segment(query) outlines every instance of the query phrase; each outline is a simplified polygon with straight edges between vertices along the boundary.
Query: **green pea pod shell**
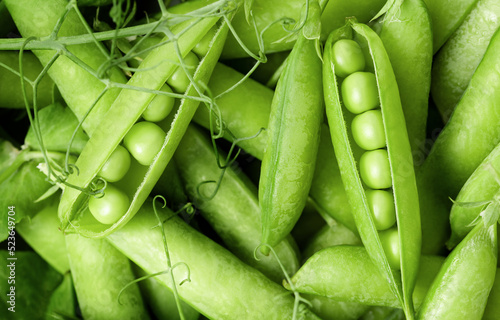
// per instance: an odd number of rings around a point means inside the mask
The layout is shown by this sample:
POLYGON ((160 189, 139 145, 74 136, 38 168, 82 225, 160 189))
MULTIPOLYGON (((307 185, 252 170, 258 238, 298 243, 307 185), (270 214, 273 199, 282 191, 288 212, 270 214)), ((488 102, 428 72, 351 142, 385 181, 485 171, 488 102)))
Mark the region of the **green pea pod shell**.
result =
POLYGON ((500 145, 498 145, 478 167, 463 186, 455 200, 450 213, 450 221, 452 232, 451 236, 447 243, 448 248, 453 248, 474 228, 474 224, 479 221, 479 216, 489 202, 497 201, 500 188, 500 181, 496 181, 500 171, 500 145))
MULTIPOLYGON (((165 212, 160 212, 161 218, 171 217, 163 224, 172 265, 179 264, 173 270, 177 282, 189 276, 190 280, 181 285, 172 283, 169 275, 165 274, 155 277, 158 281, 170 288, 175 284, 181 298, 207 317, 211 319, 291 319, 293 315, 294 299, 284 288, 270 280, 261 273, 244 263, 222 247, 192 228, 177 217, 172 217, 172 212, 165 208, 165 212), (184 263, 188 266, 188 270, 180 263, 184 263)), ((124 227, 108 236, 108 240, 122 252, 149 274, 165 271, 168 267, 160 231, 150 203, 145 203, 136 216, 124 227)), ((306 308, 298 308, 304 311, 297 314, 297 319, 319 319, 306 308)))
POLYGON ((411 299, 419 264, 421 237, 418 199, 410 145, 408 139, 396 80, 389 59, 382 42, 375 32, 365 25, 350 21, 345 27, 332 32, 325 46, 324 65, 324 83, 325 101, 334 149, 347 195, 360 236, 368 252, 388 282, 393 292, 398 298, 407 317, 413 318, 413 304, 411 299), (341 105, 337 79, 332 61, 332 44, 341 38, 355 38, 368 52, 367 65, 373 64, 377 83, 391 173, 395 204, 401 255, 401 274, 391 269, 383 248, 369 208, 352 147, 353 143, 346 124, 346 113, 341 105))
MULTIPOLYGON (((321 123, 323 119, 321 61, 317 51, 319 38, 319 33, 316 38, 310 38, 310 31, 314 32, 318 31, 316 27, 319 23, 320 8, 318 3, 314 1, 310 3, 308 19, 303 29, 299 31, 299 38, 288 58, 286 67, 278 83, 271 108, 271 113, 269 123, 267 144, 263 158, 259 186, 259 199, 262 215, 262 243, 273 246, 279 243, 292 229, 305 206, 314 172, 315 164, 319 141, 321 123)), ((262 247, 264 254, 269 252, 269 247, 262 247)))
MULTIPOLYGON (((375 265, 365 248, 359 246, 341 245, 326 248, 317 252, 307 260, 291 280, 297 292, 320 295, 340 301, 356 302, 373 306, 382 306, 396 308, 400 308, 400 301, 393 293, 384 276, 379 271, 379 267, 375 265)), ((435 256, 423 256, 420 262, 420 266, 413 297, 416 308, 422 303, 427 291, 438 272, 443 262, 443 258, 435 256)), ((285 288, 289 288, 289 284, 285 284, 285 288)))
MULTIPOLYGON (((223 170, 218 166, 217 161, 224 162, 225 156, 221 151, 216 155, 210 139, 194 126, 189 126, 174 156, 187 192, 196 207, 219 235, 231 252, 245 262, 263 273, 271 279, 279 283, 283 278, 283 271, 274 256, 267 256, 257 253, 258 261, 254 255, 255 248, 259 245, 262 231, 260 212, 256 188, 244 173, 230 166, 225 169, 223 178, 219 181, 223 170), (216 191, 215 196, 211 194, 216 191)), ((298 270, 299 262, 294 249, 296 245, 292 238, 286 238, 274 247, 278 257, 288 274, 293 274, 298 270)))
POLYGON ((439 135, 423 165, 418 169, 417 178, 420 202, 423 238, 422 245, 422 252, 429 254, 440 252, 449 236, 449 214, 452 203, 449 199, 454 199, 469 177, 500 141, 500 84, 500 61, 497 56, 500 51, 500 31, 497 31, 493 37, 484 56, 461 99, 457 105, 449 121, 439 135))
POLYGON ((432 98, 439 110, 444 121, 448 121, 455 107, 468 85, 477 67, 485 53, 491 38, 500 25, 500 3, 496 0, 479 0, 463 22, 437 54, 433 64, 432 75, 432 98))
POLYGON ((440 271, 436 277, 419 311, 417 319, 465 319, 478 320, 482 318, 495 278, 497 261, 497 224, 496 220, 492 225, 485 225, 481 220, 469 234, 454 250, 447 258, 440 271))
MULTIPOLYGON (((163 128, 167 133, 161 148, 150 166, 143 166, 132 160, 131 168, 123 179, 120 185, 131 201, 128 211, 118 221, 111 225, 105 225, 97 222, 87 209, 88 195, 74 188, 65 188, 59 209, 59 215, 62 222, 62 228, 68 232, 77 232, 89 237, 102 237, 122 226, 133 217, 147 197, 167 165, 179 143, 201 100, 183 98, 172 122, 163 128), (78 219, 78 224, 74 223, 78 219)), ((150 93, 141 92, 133 90, 122 90, 97 129, 94 133, 77 160, 76 165, 79 169, 79 175, 71 175, 67 182, 85 189, 89 187, 108 158, 119 144, 128 131, 136 122, 155 95, 150 93)), ((129 80, 128 85, 158 90, 176 69, 177 63, 164 57, 177 57, 174 43, 170 42, 151 51, 141 64, 142 71, 136 72, 133 77, 129 80)), ((177 42, 184 57, 189 51, 217 21, 219 17, 211 17, 195 21, 188 21, 174 27, 174 31, 183 32, 177 42)), ((214 37, 212 45, 206 56, 200 62, 193 76, 196 83, 207 83, 213 69, 217 61, 228 30, 226 23, 222 23, 214 37)), ((197 96, 197 89, 191 83, 186 92, 187 96, 197 96)))
POLYGON ((428 104, 431 81, 432 51, 432 34, 430 17, 424 2, 420 0, 406 0, 399 6, 394 6, 383 16, 381 29, 379 34, 389 57, 398 85, 404 115, 415 166, 421 165, 424 160, 424 153, 423 148, 426 137, 426 128, 428 104))

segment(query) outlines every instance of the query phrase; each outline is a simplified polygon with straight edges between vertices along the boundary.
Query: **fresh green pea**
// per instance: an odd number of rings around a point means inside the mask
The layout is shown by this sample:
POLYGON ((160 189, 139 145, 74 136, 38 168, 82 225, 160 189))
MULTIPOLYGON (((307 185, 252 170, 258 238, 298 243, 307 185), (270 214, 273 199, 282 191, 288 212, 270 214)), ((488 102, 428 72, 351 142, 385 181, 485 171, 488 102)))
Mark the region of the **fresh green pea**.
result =
POLYGON ((394 199, 393 195, 391 191, 383 190, 366 190, 366 197, 372 213, 373 215, 374 223, 378 231, 379 230, 385 230, 393 226, 396 222, 396 216, 394 203, 394 199))
POLYGON ((363 53, 360 48, 358 43, 352 40, 346 39, 341 39, 334 44, 332 48, 332 52, 333 62, 335 66, 335 72, 338 77, 344 78, 349 75, 356 72, 365 70, 365 61, 363 53))
POLYGON ((368 151, 363 154, 360 159, 360 173, 362 181, 369 187, 375 189, 383 189, 390 188, 392 185, 391 173, 389 160, 387 150, 383 149, 376 149, 378 150, 368 151))
POLYGON ((373 73, 369 72, 356 72, 346 77, 341 86, 342 97, 345 107, 351 112, 355 114, 359 114, 377 107, 380 105, 377 87, 377 82, 373 73))
POLYGON ((380 239, 385 252, 387 256, 388 261, 392 269, 400 270, 401 256, 401 251, 399 241, 399 237, 397 228, 391 228, 391 229, 380 232, 380 239))
POLYGON ((373 150, 386 147, 386 142, 381 110, 370 110, 358 115, 353 119, 351 127, 353 137, 358 146, 366 150, 373 150))
POLYGON ((118 181, 124 177, 130 167, 130 155, 126 149, 122 146, 120 144, 113 152, 110 157, 105 163, 98 174, 107 181, 110 182, 114 182, 118 181))
MULTIPOLYGON (((412 319, 414 315, 411 296, 415 283, 419 263, 421 236, 417 193, 413 167, 412 156, 396 81, 390 62, 381 40, 374 31, 363 25, 349 20, 346 26, 333 32, 326 43, 323 68, 325 100, 334 149, 350 206, 362 241, 368 252, 388 282, 404 311, 407 318, 412 319), (339 39, 352 39, 358 42, 364 53, 367 62, 366 70, 374 70, 375 87, 372 91, 379 101, 386 138, 387 150, 381 149, 366 152, 360 159, 347 126, 348 118, 353 115, 342 108, 337 79, 331 63, 331 52, 332 44, 339 39), (397 217, 398 241, 401 247, 400 272, 391 267, 398 267, 393 258, 390 263, 388 254, 384 249, 367 200, 363 182, 370 187, 384 189, 392 186, 397 217), (366 161, 371 158, 376 158, 376 162, 366 161), (356 169, 359 158, 359 171, 356 169)), ((345 83, 353 73, 344 80, 343 87, 345 83)), ((348 102, 344 104, 348 110, 348 102)))
POLYGON ((127 211, 130 204, 130 201, 127 195, 122 191, 112 185, 108 183, 104 191, 104 195, 101 197, 97 196, 89 198, 89 209, 92 214, 99 222, 107 225, 112 224, 119 220, 127 211))
POLYGON ((176 92, 180 93, 184 93, 188 87, 190 83, 190 81, 186 72, 192 75, 194 74, 194 71, 198 65, 200 60, 198 58, 191 50, 184 58, 184 61, 186 70, 181 65, 177 68, 167 81, 168 85, 176 92))
POLYGON ((161 149, 166 135, 164 131, 157 125, 151 122, 144 121, 135 124, 129 131, 124 138, 124 145, 135 159, 141 164, 147 166, 151 164, 158 153, 161 149))
MULTIPOLYGON (((164 95, 157 95, 150 103, 142 115, 145 120, 153 122, 157 122, 163 120, 169 115, 172 110, 174 106, 175 100, 172 96, 164 95)), ((164 84, 161 88, 160 91, 171 93, 173 93, 172 89, 168 85, 164 84)))
POLYGON ((449 234, 449 214, 452 203, 448 198, 455 198, 468 178, 500 141, 500 114, 499 110, 500 92, 500 84, 498 71, 500 67, 500 61, 497 56, 500 51, 500 31, 496 31, 482 60, 471 79, 470 83, 456 107, 452 116, 436 140, 428 156, 418 172, 417 181, 419 192, 422 223, 423 242, 422 251, 428 253, 435 253, 442 250, 449 234))
MULTIPOLYGON (((433 282, 431 287, 418 313, 418 319, 478 319, 482 318, 495 277, 497 261, 497 220, 491 225, 487 225, 481 220, 476 226, 446 259, 443 266, 433 282)), ((498 220, 499 211, 496 215, 498 220)))
MULTIPOLYGON (((316 50, 318 45, 320 28, 319 21, 321 10, 317 1, 311 1, 309 9, 309 14, 304 28, 299 32, 299 37, 288 59, 284 70, 279 80, 273 100, 269 122, 267 143, 262 163, 259 187, 259 199, 262 215, 262 243, 274 246, 280 242, 292 229, 305 206, 313 175, 318 148, 321 124, 323 119, 323 101, 322 92, 321 61, 316 50)), ((269 252, 269 247, 262 247, 263 254, 269 252)))

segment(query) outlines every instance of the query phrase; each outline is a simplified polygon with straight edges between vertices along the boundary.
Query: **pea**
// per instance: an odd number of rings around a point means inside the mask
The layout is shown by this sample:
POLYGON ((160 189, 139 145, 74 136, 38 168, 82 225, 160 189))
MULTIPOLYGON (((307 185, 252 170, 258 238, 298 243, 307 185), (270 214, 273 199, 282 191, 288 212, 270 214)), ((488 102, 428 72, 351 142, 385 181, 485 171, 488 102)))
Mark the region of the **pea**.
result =
POLYGON ((381 111, 379 110, 371 110, 356 116, 353 120, 351 126, 353 137, 358 146, 366 150, 373 150, 386 147, 386 140, 383 123, 381 111))
MULTIPOLYGON (((145 111, 143 112, 142 116, 145 120, 153 122, 157 122, 162 120, 166 118, 173 108, 175 100, 172 96, 162 95, 157 95, 149 104, 145 111)), ((173 93, 172 89, 165 83, 160 90, 166 92, 173 93)))
POLYGON ((360 174, 363 181, 368 187, 375 189, 385 189, 391 187, 392 183, 390 167, 387 150, 385 149, 376 149, 378 150, 368 151, 363 154, 360 159, 360 174))
POLYGON ((334 65, 335 70, 335 74, 340 77, 344 78, 351 74, 359 71, 363 71, 365 67, 365 61, 363 53, 358 43, 353 40, 347 39, 341 39, 334 44, 332 48, 332 61, 334 65))
POLYGON ((139 122, 134 125, 126 135, 124 138, 124 145, 136 160, 141 164, 146 166, 151 164, 154 158, 160 150, 163 144, 166 134, 158 125, 150 122, 139 122))
POLYGON ((376 108, 380 104, 379 101, 376 78, 374 74, 370 72, 357 72, 346 77, 341 86, 341 92, 345 107, 352 113, 357 114, 376 108))
POLYGON ((104 196, 100 197, 90 197, 88 206, 90 211, 96 220, 104 224, 113 224, 117 221, 127 212, 129 205, 129 199, 126 194, 111 184, 108 183, 104 192, 104 196))
POLYGON ((384 190, 366 190, 366 197, 368 201, 374 220, 377 230, 385 230, 393 226, 396 222, 396 216, 395 209, 394 200, 392 192, 384 190))
MULTIPOLYGON (((184 93, 189 85, 190 81, 184 69, 180 65, 167 81, 167 84, 176 92, 180 93, 184 93)), ((187 70, 192 76, 196 68, 199 63, 200 62, 198 58, 194 53, 190 51, 184 58, 183 62, 186 64, 187 70)))
POLYGON ((109 182, 115 182, 121 180, 126 174, 130 167, 130 155, 124 147, 119 145, 113 152, 100 170, 99 175, 100 176, 109 182))
POLYGON ((393 228, 379 233, 382 246, 385 252, 390 266, 394 269, 399 270, 400 268, 401 253, 400 248, 399 241, 398 228, 393 228))

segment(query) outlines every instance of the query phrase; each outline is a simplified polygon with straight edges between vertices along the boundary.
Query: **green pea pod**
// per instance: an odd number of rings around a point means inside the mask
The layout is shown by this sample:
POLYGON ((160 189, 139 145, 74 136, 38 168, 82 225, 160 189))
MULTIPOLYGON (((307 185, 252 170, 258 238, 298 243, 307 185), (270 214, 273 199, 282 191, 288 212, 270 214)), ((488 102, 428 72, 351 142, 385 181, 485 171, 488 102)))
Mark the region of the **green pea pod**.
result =
MULTIPOLYGON (((383 275, 370 257, 365 248, 356 246, 334 246, 319 251, 307 260, 291 280, 297 292, 320 295, 339 301, 357 302, 368 305, 401 308, 399 299, 395 296, 383 275)), ((422 256, 420 267, 413 296, 413 300, 417 309, 423 300, 430 285, 438 273, 444 259, 436 256, 422 256)), ((289 284, 284 285, 289 289, 289 284)))
POLYGON ((379 34, 389 57, 397 81, 410 144, 414 158, 414 164, 417 166, 422 164, 424 159, 422 147, 424 146, 426 135, 427 112, 431 79, 432 53, 432 34, 430 17, 424 2, 420 0, 405 0, 400 6, 392 6, 382 19, 383 22, 379 34))
POLYGON ((436 277, 418 313, 418 319, 481 319, 485 309, 490 291, 493 285, 496 273, 497 257, 497 224, 496 220, 492 225, 485 225, 482 220, 446 259, 439 273, 436 277))
MULTIPOLYGON (((149 166, 143 166, 133 160, 131 168, 123 180, 121 186, 130 200, 130 205, 127 211, 118 221, 111 225, 107 225, 97 222, 87 208, 88 195, 76 189, 68 188, 64 191, 59 210, 59 215, 62 222, 62 228, 68 232, 77 232, 90 237, 102 237, 122 226, 133 217, 147 197, 169 162, 199 104, 199 100, 185 98, 182 101, 172 122, 165 129, 167 133, 159 152, 149 166), (75 219, 80 222, 75 225, 75 219)), ((153 94, 124 89, 115 101, 78 158, 76 165, 79 169, 79 174, 69 176, 68 183, 85 188, 89 187, 108 158, 140 116, 154 97, 153 94)), ((139 67, 144 71, 137 71, 129 81, 128 85, 158 90, 176 69, 177 64, 165 57, 177 57, 174 43, 170 42, 153 50, 144 60, 139 67)), ((177 41, 182 55, 186 55, 189 51, 217 21, 217 17, 202 18, 199 22, 188 21, 174 27, 174 33, 183 32, 177 41)), ((211 73, 217 61, 228 30, 227 23, 222 23, 214 37, 212 45, 207 54, 200 62, 193 76, 195 83, 207 83, 211 73)), ((196 89, 191 83, 186 92, 190 96, 198 95, 196 89)))
MULTIPOLYGON (((243 83, 231 91, 217 99, 219 110, 226 128, 230 131, 232 135, 226 133, 224 137, 230 141, 239 138, 250 137, 258 133, 261 128, 267 128, 268 124, 271 102, 272 104, 273 91, 251 79, 246 79, 243 83)), ((316 209, 334 218, 357 234, 357 230, 349 206, 336 161, 330 161, 335 156, 328 127, 326 124, 322 124, 315 170, 309 195, 313 201, 316 209)), ((226 66, 219 64, 215 69, 209 84, 213 94, 217 95, 232 87, 237 82, 242 79, 243 75, 226 66)), ((256 138, 240 140, 237 145, 257 158, 262 159, 266 142, 268 135, 268 131, 264 130, 256 138)), ((206 128, 210 128, 210 119, 207 108, 199 108, 193 120, 206 128)))
MULTIPOLYGON (((53 201, 37 213, 34 217, 29 220, 25 219, 16 225, 16 230, 27 243, 46 261, 59 272, 63 274, 69 271, 69 264, 64 235, 58 229, 60 223, 57 216, 57 209, 58 201, 53 201)), ((58 200, 55 196, 52 198, 58 200)))
MULTIPOLYGON (((309 26, 319 23, 320 8, 317 1, 311 1, 309 8, 309 15, 304 30, 299 31, 299 38, 288 58, 285 69, 278 82, 271 109, 268 131, 268 138, 262 164, 259 186, 259 201, 262 213, 262 243, 275 247, 292 229, 305 205, 313 176, 320 135, 320 125, 323 119, 323 111, 321 75, 321 62, 317 50, 319 35, 313 39, 308 39, 309 26)), ((269 253, 269 247, 263 247, 263 253, 269 253)))
POLYGON ((447 243, 448 248, 453 248, 473 229, 475 223, 480 223, 479 217, 484 211, 488 204, 497 201, 500 188, 499 182, 497 178, 500 171, 500 145, 497 146, 484 160, 477 168, 464 185, 455 200, 450 213, 450 220, 452 232, 451 236, 447 243))
MULTIPOLYGON (((261 271, 271 279, 280 283, 284 277, 283 272, 275 257, 259 255, 257 261, 254 256, 255 248, 259 245, 262 231, 259 206, 256 188, 243 173, 230 167, 225 170, 223 178, 219 181, 222 171, 217 164, 217 161, 224 161, 225 157, 223 153, 219 153, 220 160, 216 158, 210 139, 192 125, 186 132, 174 156, 181 175, 185 183, 185 188, 196 208, 200 210, 203 217, 208 221, 223 240, 227 247, 244 262, 261 271), (220 183, 219 188, 215 186, 220 183)), ((277 254, 288 275, 298 271, 299 261, 294 249, 296 245, 291 238, 287 238, 274 247, 277 254)))
POLYGON ((427 6, 432 19, 433 43, 433 53, 436 53, 452 34, 462 23, 477 2, 479 0, 424 0, 427 6))
MULTIPOLYGON (((294 300, 282 287, 270 280, 261 273, 242 262, 228 251, 192 228, 177 217, 172 217, 163 224, 172 264, 185 263, 190 270, 186 270, 181 264, 174 268, 175 281, 180 281, 188 276, 191 280, 180 285, 176 284, 180 297, 209 319, 291 319, 293 314, 294 300)), ((108 240, 116 247, 149 274, 168 270, 160 229, 152 227, 158 226, 158 222, 154 215, 151 204, 146 203, 135 217, 124 227, 108 236, 108 240)), ((297 313, 298 319, 319 319, 305 307, 302 312, 297 313)), ((168 273, 155 277, 163 284, 171 289, 173 284, 168 273)), ((165 209, 167 216, 172 216, 171 212, 165 209)))
MULTIPOLYGON (((157 319, 186 320, 195 320, 199 318, 200 314, 185 302, 181 300, 181 307, 184 317, 180 316, 173 293, 168 288, 153 277, 149 277, 138 283, 145 301, 149 306, 157 319)), ((134 263, 132 267, 137 277, 145 277, 149 275, 134 263)))
POLYGON ((500 25, 500 3, 495 0, 479 0, 460 26, 449 39, 436 56, 433 66, 432 73, 432 98, 439 110, 444 121, 447 122, 455 107, 468 85, 487 48, 491 38, 500 25))
MULTIPOLYGON (((105 88, 106 85, 65 56, 59 56, 49 70, 48 73, 60 92, 65 101, 81 122, 84 118, 89 109, 105 88)), ((5 2, 19 30, 24 37, 43 37, 51 34, 59 19, 67 10, 68 2, 64 0, 28 0, 16 1, 6 0, 5 2)), ((115 87, 108 90, 100 99, 82 124, 83 128, 90 137, 93 132, 121 90, 115 87)), ((96 70, 108 60, 95 44, 90 44, 82 44, 68 47, 69 51, 86 63, 91 68, 96 70)), ((87 30, 73 9, 67 15, 58 33, 59 37, 86 34, 87 30)), ((52 50, 35 50, 35 54, 44 67, 49 63, 56 53, 52 50)), ((127 82, 125 77, 118 69, 114 68, 109 71, 108 78, 114 82, 121 83, 127 82)))
POLYGON ((406 132, 405 123, 395 77, 388 57, 381 40, 374 31, 365 25, 350 21, 345 27, 332 32, 325 46, 324 65, 324 83, 325 101, 334 149, 347 195, 360 236, 371 257, 388 282, 393 294, 398 298, 408 318, 413 318, 413 304, 411 299, 419 264, 421 238, 418 200, 410 146, 406 132), (341 105, 337 77, 335 73, 332 57, 332 46, 337 40, 348 38, 357 41, 370 52, 366 59, 368 66, 373 65, 377 84, 390 168, 396 213, 400 254, 400 273, 391 268, 375 225, 357 166, 357 162, 352 147, 353 143, 346 125, 346 117, 348 113, 341 105))
POLYGON ((317 295, 304 294, 303 297, 308 300, 311 304, 312 311, 316 313, 321 319, 326 320, 356 320, 367 311, 370 307, 366 305, 354 302, 337 301, 329 298, 317 295))
MULTIPOLYGON (((0 94, 2 98, 0 101, 0 108, 19 108, 24 109, 25 105, 18 75, 4 68, 4 64, 17 72, 19 71, 19 56, 18 52, 12 51, 0 51, 0 94)), ((42 70, 42 67, 36 57, 30 51, 23 54, 23 66, 24 76, 33 82, 42 70)), ((37 97, 40 107, 44 107, 52 103, 52 93, 56 89, 53 82, 47 75, 39 84, 37 97)), ((32 88, 25 84, 28 101, 33 101, 32 88)))
POLYGON ((498 124, 500 120, 500 61, 497 56, 500 51, 500 31, 496 31, 483 58, 449 121, 441 132, 434 144, 429 155, 417 173, 421 212, 423 238, 422 249, 423 253, 435 253, 442 249, 449 235, 449 214, 452 203, 449 199, 454 199, 468 178, 500 141, 500 128, 498 124))
POLYGON ((128 259, 105 239, 90 239, 77 235, 67 235, 66 244, 70 262, 71 272, 80 308, 84 317, 98 319, 104 318, 109 319, 149 319, 137 284, 131 285, 119 295, 123 288, 135 279, 128 259))
MULTIPOLYGON (((289 41, 283 40, 290 35, 283 27, 281 20, 285 18, 299 21, 301 9, 304 4, 304 0, 291 0, 287 1, 277 0, 254 0, 251 9, 252 14, 259 32, 266 30, 263 34, 264 51, 267 53, 277 52, 289 50, 293 47, 295 41, 289 41)), ((343 25, 346 17, 356 16, 361 22, 368 22, 378 12, 385 2, 385 0, 354 0, 348 1, 330 0, 325 4, 326 1, 320 1, 320 5, 324 8, 321 18, 322 32, 322 39, 326 38, 329 32, 343 25)), ((258 41, 253 24, 249 24, 245 18, 245 11, 240 9, 235 17, 233 26, 238 36, 242 41, 252 52, 256 53, 260 50, 258 41)), ((234 36, 230 35, 223 51, 223 59, 247 57, 248 56, 238 43, 234 36)))

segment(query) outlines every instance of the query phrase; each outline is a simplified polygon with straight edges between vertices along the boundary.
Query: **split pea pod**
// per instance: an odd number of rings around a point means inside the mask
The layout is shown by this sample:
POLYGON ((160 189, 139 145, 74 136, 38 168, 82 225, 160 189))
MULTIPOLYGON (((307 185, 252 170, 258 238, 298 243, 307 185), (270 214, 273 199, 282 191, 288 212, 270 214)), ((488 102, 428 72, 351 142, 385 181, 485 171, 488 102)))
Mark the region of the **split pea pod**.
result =
MULTIPOLYGON (((120 210, 111 214, 114 218, 109 221, 98 221, 88 209, 92 209, 92 198, 79 190, 66 187, 59 209, 59 213, 63 229, 92 237, 101 237, 124 225, 137 211, 152 189, 171 158, 201 100, 183 98, 171 123, 162 128, 148 121, 136 123, 155 96, 153 93, 141 92, 124 88, 114 102, 80 155, 75 165, 79 168, 79 175, 70 175, 68 183, 84 188, 89 188, 122 140, 135 159, 131 160, 130 168, 118 184, 123 197, 128 198, 120 210), (146 159, 140 158, 142 141, 157 141, 152 152, 144 154, 146 159), (154 135, 152 139, 138 140, 143 132, 147 132, 148 127, 154 127, 154 135), (79 224, 73 224, 76 219, 79 224), (135 144, 137 148, 131 148, 135 144)), ((144 88, 157 92, 164 86, 166 80, 175 74, 178 64, 175 43, 171 41, 166 44, 158 47, 151 51, 141 64, 139 69, 126 85, 144 88)), ((183 33, 177 40, 181 56, 187 56, 189 52, 218 21, 218 17, 209 17, 198 20, 189 20, 171 28, 174 33, 183 33)), ((193 76, 195 83, 207 83, 214 66, 217 61, 228 30, 226 23, 220 23, 207 53, 196 67, 193 76)), ((197 95, 197 88, 190 82, 185 94, 191 97, 197 95)), ((108 193, 113 191, 108 183, 108 193)))
POLYGON ((408 318, 413 319, 413 304, 411 297, 418 272, 421 238, 418 199, 412 157, 396 81, 388 56, 380 39, 375 32, 365 25, 350 20, 344 27, 332 32, 325 46, 324 65, 323 69, 325 100, 334 149, 347 196, 361 239, 369 254, 385 278, 408 318))
POLYGON ((500 25, 500 2, 493 0, 479 0, 463 22, 437 54, 434 63, 432 73, 432 98, 439 110, 444 121, 447 122, 452 113, 454 108, 459 101, 468 85, 487 48, 491 38, 500 25))
POLYGON ((417 319, 478 319, 482 318, 495 278, 497 261, 497 222, 500 211, 496 211, 496 219, 492 224, 486 223, 481 220, 476 226, 446 259, 439 273, 434 280, 418 313, 417 319))
MULTIPOLYGON (((240 171, 231 167, 225 169, 223 178, 219 181, 223 170, 218 166, 217 161, 224 161, 225 156, 220 150, 217 159, 210 139, 194 126, 189 126, 174 156, 184 183, 186 191, 196 208, 200 210, 201 214, 212 226, 222 239, 231 252, 245 262, 263 273, 271 279, 279 283, 284 277, 283 272, 275 256, 266 256, 257 253, 257 261, 254 255, 255 249, 260 243, 262 228, 256 186, 240 171)), ((288 274, 293 274, 298 270, 299 262, 295 249, 296 245, 291 237, 287 237, 273 248, 288 274)))
MULTIPOLYGON (((173 269, 176 281, 184 279, 189 275, 190 281, 186 282, 181 285, 172 283, 168 274, 157 276, 156 279, 171 289, 175 284, 181 298, 207 317, 211 319, 291 319, 293 315, 294 300, 284 288, 270 280, 261 273, 242 262, 228 251, 192 228, 177 217, 171 217, 172 213, 165 208, 165 212, 160 212, 162 218, 170 217, 163 225, 172 264, 184 263, 189 267, 189 271, 181 265, 173 269)), ((150 203, 146 203, 131 221, 122 228, 108 236, 108 240, 122 252, 149 274, 163 271, 168 269, 161 234, 159 228, 154 228, 158 223, 150 203)), ((319 319, 302 305, 297 315, 297 319, 319 319)))
MULTIPOLYGON (((271 108, 268 130, 268 138, 262 162, 261 173, 259 185, 259 199, 262 215, 262 243, 273 247, 286 237, 293 227, 305 206, 314 172, 316 157, 318 149, 321 122, 323 121, 323 110, 321 74, 321 61, 319 55, 320 18, 321 10, 318 1, 310 1, 305 24, 299 32, 298 39, 287 60, 285 68, 278 82, 271 108)), ((267 254, 270 249, 265 245, 261 250, 267 254)))
POLYGON ((496 31, 483 58, 470 81, 469 85, 456 107, 450 119, 438 137, 424 163, 417 173, 423 234, 422 249, 423 253, 435 253, 442 249, 449 235, 449 211, 452 204, 449 198, 455 198, 468 178, 500 141, 500 128, 498 124, 500 120, 500 62, 497 55, 500 50, 500 31, 496 31))

